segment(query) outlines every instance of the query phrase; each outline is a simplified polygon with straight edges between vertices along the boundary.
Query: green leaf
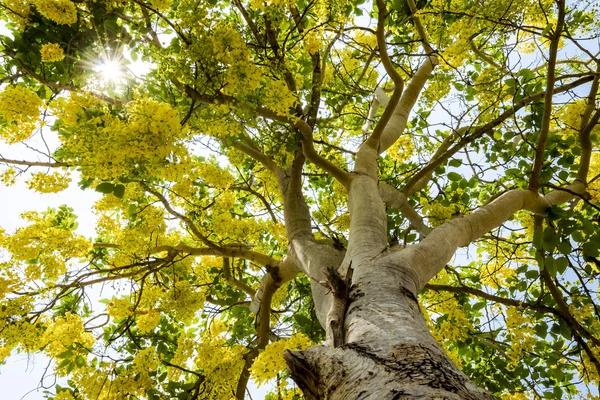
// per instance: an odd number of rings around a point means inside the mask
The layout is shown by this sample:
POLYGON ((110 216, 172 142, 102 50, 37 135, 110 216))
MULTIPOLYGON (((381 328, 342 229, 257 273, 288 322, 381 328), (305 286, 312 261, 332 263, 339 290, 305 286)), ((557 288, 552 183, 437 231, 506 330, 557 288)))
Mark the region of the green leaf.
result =
POLYGON ((525 274, 526 277, 530 279, 537 279, 539 275, 538 271, 534 270, 528 270, 525 274))
POLYGON ((583 250, 584 255, 591 257, 596 257, 600 256, 600 251, 597 243, 594 243, 590 241, 590 242, 585 243, 582 247, 582 252, 583 250))
POLYGON ((542 36, 546 36, 551 29, 552 29, 553 25, 552 23, 548 23, 544 29, 543 29, 541 34, 542 36))
POLYGON ((113 184, 109 182, 102 182, 97 186, 95 190, 101 193, 108 194, 113 193, 114 189, 114 184, 113 184))
POLYGON ((453 159, 449 161, 448 165, 452 167, 458 167, 462 165, 462 160, 458 159, 453 159))
POLYGON ((75 359, 75 363, 78 367, 82 367, 86 365, 87 363, 86 358, 81 355, 78 355, 75 359))
POLYGON ((462 178, 463 177, 459 174, 455 172, 448 172, 447 175, 448 179, 452 181, 460 181, 462 178))
POLYGON ((113 194, 117 197, 119 198, 123 198, 125 191, 125 186, 121 184, 117 184, 119 185, 114 186, 113 194))
POLYGON ((560 242, 557 249, 561 254, 568 255, 571 253, 572 249, 570 242, 568 240, 564 240, 560 242))
POLYGON ((569 264, 567 258, 563 257, 560 257, 555 260, 555 264, 557 271, 559 274, 563 274, 566 270, 566 269, 569 264))

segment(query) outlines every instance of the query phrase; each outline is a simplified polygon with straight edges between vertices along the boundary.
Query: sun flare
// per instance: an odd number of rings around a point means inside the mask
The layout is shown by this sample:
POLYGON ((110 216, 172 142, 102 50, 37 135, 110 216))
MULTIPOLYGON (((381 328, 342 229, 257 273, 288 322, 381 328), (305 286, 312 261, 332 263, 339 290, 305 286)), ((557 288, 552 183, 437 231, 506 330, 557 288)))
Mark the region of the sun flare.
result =
POLYGON ((101 61, 97 66, 96 69, 102 80, 106 83, 116 83, 120 81, 123 77, 123 66, 118 61, 109 59, 101 61))

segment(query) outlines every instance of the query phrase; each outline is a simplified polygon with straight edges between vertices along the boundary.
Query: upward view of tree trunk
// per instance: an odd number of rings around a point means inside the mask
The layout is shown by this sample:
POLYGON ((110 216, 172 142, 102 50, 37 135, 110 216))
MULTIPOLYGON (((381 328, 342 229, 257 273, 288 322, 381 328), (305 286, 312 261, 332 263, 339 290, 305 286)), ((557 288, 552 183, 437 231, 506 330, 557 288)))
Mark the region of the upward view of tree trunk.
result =
POLYGON ((53 383, 48 399, 254 399, 249 383, 273 384, 267 399, 460 399, 597 398, 600 379, 600 313, 598 293, 600 226, 600 155, 599 144, 600 20, 595 2, 536 1, 375 1, 371 6, 359 0, 105 1, 5 1, 0 52, 0 160, 2 184, 50 194, 77 186, 94 194, 95 236, 91 240, 77 232, 75 201, 64 195, 65 206, 22 213, 22 226, 0 229, 0 362, 11 363, 11 353, 42 353, 52 361, 46 373, 66 378, 66 385, 53 383))

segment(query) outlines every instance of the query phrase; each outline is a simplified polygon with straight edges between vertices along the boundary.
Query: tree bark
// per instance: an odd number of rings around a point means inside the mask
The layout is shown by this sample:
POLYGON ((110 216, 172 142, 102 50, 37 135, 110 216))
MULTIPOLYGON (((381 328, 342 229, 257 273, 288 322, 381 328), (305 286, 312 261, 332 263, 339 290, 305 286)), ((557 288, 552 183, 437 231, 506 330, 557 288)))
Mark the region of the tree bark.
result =
POLYGON ((454 365, 429 332, 417 301, 417 277, 414 271, 401 265, 378 262, 356 268, 350 295, 350 301, 345 320, 345 344, 336 348, 329 346, 315 346, 301 352, 286 352, 285 357, 290 372, 307 399, 466 399, 493 399, 492 395, 477 387, 454 365))

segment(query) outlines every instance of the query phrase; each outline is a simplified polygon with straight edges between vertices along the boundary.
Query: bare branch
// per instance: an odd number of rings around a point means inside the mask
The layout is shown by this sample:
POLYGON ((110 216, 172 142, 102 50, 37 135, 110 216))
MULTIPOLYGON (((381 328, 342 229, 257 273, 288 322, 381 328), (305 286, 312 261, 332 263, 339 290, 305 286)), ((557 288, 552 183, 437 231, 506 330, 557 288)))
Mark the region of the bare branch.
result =
POLYGON ((533 168, 531 174, 529 185, 529 190, 537 191, 539 187, 539 179, 542 168, 547 137, 549 130, 553 104, 553 99, 555 80, 555 72, 558 48, 565 17, 565 0, 557 0, 558 8, 558 15, 556 27, 552 35, 548 64, 547 81, 544 99, 544 107, 540 131, 537 145, 535 151, 535 156, 533 168))
POLYGON ((67 167, 71 167, 72 165, 68 163, 60 162, 43 162, 35 161, 15 160, 3 158, 0 158, 0 163, 4 163, 14 165, 19 165, 33 167, 48 167, 52 168, 67 167))

